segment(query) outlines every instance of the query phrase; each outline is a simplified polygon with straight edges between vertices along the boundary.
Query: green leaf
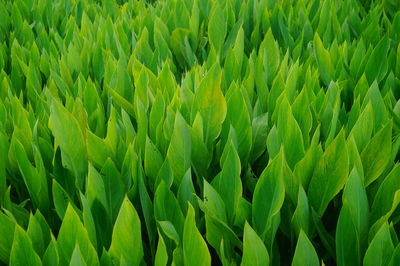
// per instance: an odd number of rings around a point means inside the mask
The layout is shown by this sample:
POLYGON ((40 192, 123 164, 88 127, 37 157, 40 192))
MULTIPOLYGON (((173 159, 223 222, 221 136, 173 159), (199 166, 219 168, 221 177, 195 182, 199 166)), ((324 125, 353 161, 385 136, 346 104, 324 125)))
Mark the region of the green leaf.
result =
POLYGON ((69 266, 85 266, 87 265, 83 258, 78 244, 77 243, 72 254, 69 266))
POLYGON ((110 247, 109 252, 111 256, 116 261, 120 261, 125 260, 127 264, 132 265, 139 265, 143 259, 143 250, 141 232, 141 223, 138 215, 134 207, 127 197, 125 197, 122 204, 113 229, 111 246, 110 247))
MULTIPOLYGON (((107 135, 105 139, 104 138, 104 143, 109 146, 111 151, 112 151, 112 154, 116 154, 116 151, 118 143, 118 138, 119 130, 117 124, 118 118, 119 120, 118 114, 116 110, 112 105, 110 113, 110 116, 107 123, 107 135)), ((143 130, 147 130, 146 129, 143 125, 143 130)), ((140 124, 141 121, 139 119, 138 123, 140 124)), ((138 106, 142 107, 143 106, 138 104, 138 106)), ((139 131, 138 134, 139 136, 139 131)))
POLYGON ((299 72, 299 61, 297 61, 292 65, 291 65, 288 71, 288 72, 285 84, 285 94, 290 103, 293 103, 296 96, 298 92, 298 88, 299 72))
POLYGON ((347 145, 349 157, 349 169, 351 169, 356 168, 359 174, 363 181, 364 183, 364 170, 359 151, 357 147, 356 141, 355 141, 353 136, 349 136, 349 137, 347 141, 347 145))
POLYGON ((314 40, 315 52, 318 66, 320 75, 322 80, 327 87, 333 78, 334 80, 334 67, 332 63, 330 54, 325 48, 317 32, 314 37, 314 40))
POLYGON ((363 39, 360 39, 360 40, 357 44, 353 55, 350 62, 350 71, 351 75, 357 78, 361 77, 356 74, 360 72, 360 67, 362 67, 362 62, 365 58, 365 54, 366 50, 365 45, 363 39))
POLYGON ((190 33, 188 29, 184 28, 177 28, 172 31, 170 39, 171 41, 171 47, 173 51, 175 56, 177 57, 179 65, 183 68, 187 66, 191 67, 196 63, 195 58, 189 43, 188 40, 190 33))
POLYGON ((241 265, 250 265, 265 266, 269 265, 269 257, 268 252, 262 240, 246 221, 244 228, 243 249, 243 255, 241 265))
POLYGON ((400 175, 400 164, 396 164, 389 174, 385 178, 377 191, 372 204, 371 211, 371 221, 374 222, 384 215, 389 212, 392 207, 392 203, 393 203, 396 191, 400 189, 400 179, 398 178, 400 175))
POLYGON ((110 243, 111 230, 112 224, 112 219, 107 197, 105 185, 101 176, 93 166, 89 163, 89 167, 87 179, 87 184, 86 195, 88 204, 90 207, 95 225, 96 229, 97 237, 99 244, 105 245, 110 243))
POLYGON ((268 113, 266 113, 261 115, 254 118, 252 122, 253 141, 251 142, 253 143, 251 156, 250 161, 252 163, 262 155, 262 154, 265 150, 267 146, 268 128, 268 113))
POLYGON ((195 213, 193 207, 189 204, 188 210, 184 225, 183 238, 183 253, 184 261, 185 265, 211 265, 211 259, 209 251, 206 243, 198 230, 196 226, 195 217, 195 213))
POLYGON ((399 264, 400 262, 400 245, 398 244, 393 253, 393 255, 389 263, 389 266, 394 266, 399 264))
POLYGON ((28 157, 31 158, 32 156, 32 132, 31 127, 29 123, 28 117, 28 113, 23 107, 21 103, 17 98, 13 98, 11 102, 12 104, 12 112, 14 121, 13 124, 14 129, 12 134, 11 141, 8 152, 9 162, 10 166, 9 167, 13 170, 17 171, 18 169, 16 154, 13 149, 14 143, 17 139, 21 143, 28 157))
POLYGON ((95 224, 91 209, 85 197, 81 192, 80 194, 80 198, 82 206, 82 216, 84 225, 88 233, 89 238, 95 248, 97 247, 97 240, 95 224))
POLYGON ((40 212, 41 211, 38 211, 34 214, 36 215, 30 214, 29 225, 28 223, 27 233, 32 242, 32 244, 37 254, 41 257, 43 256, 47 247, 50 242, 51 238, 50 228, 45 218, 40 212))
POLYGON ((181 210, 178 202, 174 194, 163 181, 159 185, 155 193, 154 202, 154 213, 157 221, 168 221, 172 223, 180 235, 182 234, 183 230, 184 221, 184 217, 181 210))
POLYGON ((138 180, 139 194, 141 205, 142 211, 144 218, 145 223, 148 234, 150 244, 151 252, 153 255, 155 244, 155 237, 156 223, 154 213, 154 208, 152 200, 149 195, 147 191, 147 189, 144 183, 143 176, 141 173, 138 177, 138 180))
POLYGON ((367 236, 369 224, 369 208, 367 195, 362 180, 354 167, 350 175, 343 194, 343 205, 340 213, 336 230, 336 256, 338 265, 360 265, 362 261, 363 256, 367 243, 367 236))
POLYGON ((102 167, 107 159, 112 153, 111 148, 105 142, 102 138, 99 138, 99 137, 88 130, 87 133, 87 147, 88 157, 91 163, 97 167, 100 168, 102 167))
POLYGON ((172 135, 171 140, 167 153, 167 157, 174 175, 174 185, 179 186, 184 175, 191 165, 191 139, 189 129, 184 119, 178 111, 175 118, 174 130, 172 135))
POLYGON ((60 258, 60 263, 67 264, 65 263, 69 262, 76 245, 78 244, 81 250, 82 255, 87 263, 90 265, 99 265, 98 257, 96 251, 91 242, 88 234, 78 215, 74 210, 71 204, 68 204, 60 229, 57 239, 57 243, 59 248, 60 258))
POLYGON ((281 147, 281 141, 279 138, 276 126, 274 125, 269 132, 267 139, 267 150, 269 157, 273 158, 278 154, 281 147))
POLYGON ((195 189, 193 183, 192 176, 190 168, 186 173, 182 179, 180 186, 179 184, 178 192, 177 194, 180 205, 185 214, 186 214, 187 210, 187 202, 190 202, 195 209, 196 211, 197 202, 195 196, 195 189))
POLYGON ((371 137, 374 123, 373 111, 371 103, 368 103, 361 114, 358 118, 349 135, 349 138, 354 137, 354 139, 357 145, 358 151, 362 151, 369 141, 371 137))
POLYGON ((222 131, 221 136, 227 138, 229 134, 231 126, 233 127, 237 136, 237 151, 243 164, 246 164, 252 147, 252 128, 251 124, 250 115, 246 103, 242 89, 235 84, 237 83, 232 83, 228 91, 226 96, 227 102, 227 115, 224 122, 222 131))
POLYGON ((363 261, 363 265, 367 266, 371 266, 388 265, 392 255, 394 248, 389 229, 389 225, 386 223, 384 223, 374 237, 369 245, 367 250, 363 261))
POLYGON ((292 228, 295 232, 297 236, 299 235, 302 230, 306 235, 309 231, 310 225, 310 213, 308 199, 306 194, 302 186, 299 186, 297 205, 292 217, 291 222, 292 228))
POLYGON ((114 265, 110 256, 108 252, 104 249, 103 250, 100 261, 100 265, 105 266, 112 266, 114 265))
POLYGON ((362 152, 361 154, 361 158, 364 168, 365 181, 365 185, 367 186, 377 179, 381 175, 385 169, 391 158, 392 134, 392 122, 390 121, 379 131, 373 137, 362 152))
POLYGON ((36 207, 40 209, 45 212, 48 210, 50 204, 49 200, 48 187, 46 175, 44 171, 38 171, 38 167, 44 168, 40 153, 36 147, 34 147, 35 155, 36 162, 38 163, 37 167, 33 167, 30 162, 24 148, 21 143, 17 139, 12 147, 14 148, 18 166, 22 174, 23 179, 26 185, 30 195, 36 207))
POLYGON ((168 187, 171 187, 173 183, 174 179, 174 178, 170 164, 168 159, 165 159, 163 164, 160 169, 158 173, 155 185, 155 189, 157 189, 162 180, 168 187))
POLYGON ((242 195, 242 185, 240 175, 241 169, 240 160, 233 143, 230 138, 226 145, 223 154, 225 154, 224 161, 221 161, 222 166, 222 170, 220 174, 213 180, 212 184, 223 200, 227 211, 227 216, 229 224, 233 224, 235 214, 238 207, 239 201, 242 195))
MULTIPOLYGON (((157 93, 150 112, 149 117, 149 128, 150 138, 154 141, 156 141, 157 137, 157 128, 158 126, 161 122, 164 117, 165 109, 165 101, 162 92, 159 90, 157 93)), ((160 78, 161 76, 163 72, 161 72, 160 74, 160 78)))
POLYGON ((200 176, 204 176, 206 172, 211 160, 211 156, 209 156, 209 152, 204 141, 203 130, 203 121, 200 113, 197 113, 193 124, 192 128, 190 128, 191 133, 192 145, 192 166, 195 172, 200 176))
MULTIPOLYGON (((3 199, 3 195, 4 195, 7 188, 6 187, 6 167, 7 161, 5 160, 0 160, 0 203, 2 203, 3 199)), ((0 131, 0 153, 3 154, 7 154, 9 147, 8 149, 9 144, 8 137, 4 132, 0 131)), ((4 120, 5 122, 5 118, 0 118, 0 120, 4 120)), ((1 104, 0 106, 1 109, 1 104)), ((1 99, 0 102, 1 103, 1 99)))
POLYGON ((358 100, 360 99, 361 101, 366 98, 365 97, 366 94, 370 88, 370 87, 367 80, 365 76, 365 74, 363 74, 358 81, 354 89, 353 95, 354 95, 355 102, 353 104, 353 108, 356 107, 358 108, 359 103, 358 100))
POLYGON ((78 188, 82 189, 84 182, 84 176, 87 170, 87 164, 86 143, 82 132, 78 122, 72 114, 67 111, 68 110, 55 100, 52 101, 51 108, 51 114, 49 120, 49 128, 51 129, 56 141, 61 146, 62 161, 64 166, 72 172, 76 176, 75 182, 78 188))
POLYGON ((180 237, 174 226, 171 222, 167 221, 158 221, 158 224, 162 230, 163 233, 169 238, 174 241, 177 246, 180 245, 181 242, 180 237))
POLYGON ((225 16, 225 12, 221 9, 219 2, 213 2, 214 4, 213 10, 210 16, 210 19, 208 25, 208 35, 209 41, 214 48, 217 52, 220 52, 223 46, 225 38, 227 31, 227 24, 225 16))
POLYGON ((217 191, 205 180, 204 181, 204 187, 203 191, 204 195, 204 204, 208 211, 214 215, 216 217, 217 217, 223 222, 227 223, 227 219, 225 203, 217 191))
POLYGON ((373 224, 370 228, 368 236, 368 240, 371 241, 378 231, 382 226, 384 224, 389 222, 389 219, 392 215, 400 203, 400 190, 397 190, 394 195, 393 200, 391 200, 391 208, 373 224))
POLYGON ((60 184, 54 179, 53 178, 52 188, 53 200, 56 212, 61 220, 64 216, 68 206, 68 204, 73 202, 68 194, 60 184))
POLYGON ((278 101, 279 96, 281 95, 285 88, 285 85, 284 80, 281 74, 280 75, 279 71, 273 80, 272 86, 270 92, 268 96, 268 103, 267 108, 269 113, 272 114, 275 112, 278 101))
POLYGON ((342 130, 334 140, 329 145, 320 159, 316 167, 308 188, 308 194, 310 203, 319 216, 322 216, 331 200, 340 192, 346 183, 348 176, 349 161, 347 149, 344 136, 344 131, 342 130))
POLYGON ((221 90, 221 70, 218 65, 219 64, 214 64, 210 70, 209 70, 197 89, 195 95, 194 101, 200 114, 203 119, 204 129, 204 138, 205 142, 208 146, 219 136, 221 129, 222 124, 226 116, 227 110, 226 102, 223 94, 221 90))
POLYGON ((295 176, 300 182, 305 190, 309 187, 309 183, 313 175, 314 170, 319 160, 323 153, 323 151, 321 145, 312 143, 308 150, 306 152, 304 157, 297 163, 293 172, 295 176))
POLYGON ((106 208, 107 212, 110 213, 109 206, 107 200, 106 190, 104 184, 103 180, 101 176, 94 167, 90 164, 89 163, 89 167, 87 179, 87 187, 86 192, 87 198, 89 205, 93 205, 95 200, 102 204, 103 207, 106 208))
POLYGON ((264 238, 267 231, 273 228, 274 217, 279 217, 281 208, 285 197, 285 189, 283 177, 283 165, 284 161, 283 151, 281 150, 279 154, 269 163, 262 173, 256 185, 253 196, 252 215, 253 225, 257 233, 263 238, 264 238))
POLYGON ((293 204, 296 204, 298 200, 298 192, 300 184, 300 181, 296 178, 286 162, 286 160, 284 160, 283 165, 283 175, 285 186, 285 193, 287 198, 290 199, 293 204))
POLYGON ((316 252, 312 244, 305 233, 301 230, 300 232, 296 247, 292 263, 293 266, 300 266, 305 265, 314 266, 320 265, 318 257, 316 252))
POLYGON ((46 266, 59 265, 59 252, 57 248, 57 243, 53 236, 51 236, 51 240, 43 256, 42 263, 46 266))
POLYGON ((312 127, 313 121, 312 114, 310 110, 309 96, 308 95, 309 91, 306 89, 302 89, 300 93, 296 98, 293 103, 292 108, 293 115, 295 118, 302 132, 304 143, 305 148, 308 147, 310 138, 309 135, 312 127))
POLYGON ((365 67, 365 73, 370 85, 375 79, 379 83, 384 77, 386 75, 388 66, 387 55, 389 49, 390 41, 388 37, 384 37, 373 50, 369 58, 365 67))
MULTIPOLYGON (((144 168, 146 174, 149 178, 151 183, 150 187, 153 188, 157 177, 157 175, 162 165, 164 160, 161 153, 160 152, 150 139, 148 136, 146 139, 145 149, 144 168)), ((183 132, 180 132, 176 134, 183 134, 183 132)))
POLYGON ((112 219, 113 220, 116 218, 120 210, 120 207, 124 197, 125 192, 125 188, 120 175, 119 170, 112 160, 108 158, 103 166, 101 170, 101 174, 104 184, 104 186, 107 198, 108 209, 112 219))
MULTIPOLYGON (((207 241, 217 252, 221 252, 220 249, 221 241, 224 241, 225 245, 224 253, 231 254, 231 247, 236 246, 240 248, 241 243, 237 236, 230 228, 226 223, 227 220, 225 206, 223 201, 216 190, 209 184, 204 179, 204 202, 198 200, 200 209, 205 213, 206 227, 206 235, 207 241)), ((222 253, 219 255, 222 256, 222 253)))
POLYGON ((251 221, 251 211, 252 207, 250 202, 249 201, 242 197, 239 202, 238 208, 235 216, 235 220, 234 224, 235 226, 244 227, 245 222, 247 221, 251 221))
POLYGON ((112 96, 114 101, 117 105, 122 107, 129 115, 134 116, 135 114, 135 109, 133 105, 126 99, 113 89, 109 88, 109 90, 112 96))
POLYGON ((259 51, 261 52, 264 69, 266 71, 268 84, 272 84, 272 82, 279 67, 280 63, 280 56, 279 45, 277 41, 275 40, 271 29, 268 29, 268 30, 264 38, 264 39, 260 45, 260 47, 259 51))
POLYGON ((159 232, 158 234, 159 237, 158 240, 157 250, 155 256, 155 261, 154 265, 157 266, 163 266, 167 265, 168 261, 168 255, 166 246, 162 236, 159 232))
POLYGON ((197 44, 198 40, 199 36, 198 37, 199 28, 200 16, 200 12, 197 1, 194 1, 193 4, 189 21, 190 35, 191 45, 195 51, 196 51, 198 43, 197 44))
POLYGON ((173 252, 172 266, 173 265, 185 265, 184 262, 183 252, 183 248, 181 247, 176 247, 173 252))
POLYGON ((19 225, 15 229, 13 243, 10 256, 10 265, 30 265, 34 266, 38 265, 42 265, 40 258, 34 250, 32 243, 27 234, 19 225))
POLYGON ((374 124, 374 131, 375 133, 381 129, 388 121, 388 113, 377 82, 373 82, 366 93, 362 106, 364 108, 366 108, 366 105, 370 102, 371 102, 373 111, 374 119, 373 118, 374 124))
POLYGON ((278 135, 282 142, 284 147, 286 161, 291 169, 294 169, 294 167, 299 160, 304 157, 304 146, 302 133, 300 128, 292 113, 292 110, 288 100, 285 96, 279 106, 278 122, 277 127, 278 135))

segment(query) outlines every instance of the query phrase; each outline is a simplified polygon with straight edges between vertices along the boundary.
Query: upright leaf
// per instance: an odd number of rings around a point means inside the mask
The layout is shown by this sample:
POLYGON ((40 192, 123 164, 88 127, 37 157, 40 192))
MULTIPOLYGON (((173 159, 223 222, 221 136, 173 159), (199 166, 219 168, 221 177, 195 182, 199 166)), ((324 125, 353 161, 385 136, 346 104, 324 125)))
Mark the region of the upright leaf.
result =
POLYGON ((270 264, 268 252, 262 240, 246 221, 244 228, 243 251, 243 255, 241 265, 245 266, 249 265, 262 266, 266 266, 270 264))
POLYGON ((260 45, 260 52, 263 56, 264 71, 265 70, 266 71, 268 84, 272 84, 272 82, 279 67, 280 63, 280 55, 279 46, 274 37, 271 29, 269 29, 265 36, 263 41, 260 45))
POLYGON ((394 248, 388 224, 384 223, 374 237, 371 242, 367 250, 363 261, 363 265, 368 266, 373 266, 388 265, 392 255, 394 248))
POLYGON ((314 43, 317 62, 321 78, 325 85, 328 86, 330 82, 334 79, 334 67, 332 63, 330 54, 329 53, 325 48, 318 34, 316 34, 314 38, 314 43))
POLYGON ((371 211, 371 221, 373 222, 377 220, 384 215, 389 212, 392 207, 392 203, 393 203, 396 191, 400 189, 400 179, 398 178, 400 175, 400 164, 396 164, 389 174, 385 178, 377 191, 372 204, 371 211))
POLYGON ((302 186, 299 186, 297 205, 292 217, 291 224, 292 224, 292 228, 296 234, 297 236, 302 230, 306 235, 309 231, 310 225, 310 213, 308 199, 306 194, 302 186))
POLYGON ((189 129, 182 115, 178 112, 175 118, 174 128, 169 147, 167 152, 167 156, 174 175, 174 182, 178 187, 183 177, 186 172, 190 167, 191 163, 191 139, 189 129))
POLYGON ((75 247, 71 257, 70 266, 85 266, 87 265, 85 261, 82 256, 78 243, 75 247))
POLYGON ((222 170, 220 174, 213 180, 212 184, 218 192, 224 201, 228 216, 228 221, 233 224, 234 218, 238 205, 240 199, 242 195, 242 185, 240 175, 241 169, 240 160, 235 148, 231 140, 229 140, 225 147, 224 152, 225 155, 224 160, 222 163, 222 170))
POLYGON ((300 232, 296 247, 292 263, 293 266, 301 266, 303 265, 316 266, 320 265, 318 257, 316 252, 312 244, 305 233, 301 230, 300 232))
POLYGON ((155 193, 154 202, 154 214, 157 221, 168 221, 172 223, 180 235, 182 234, 183 230, 184 221, 184 217, 181 210, 178 202, 174 194, 168 187, 165 182, 161 182, 157 189, 155 193))
POLYGON ((214 4, 213 10, 210 16, 210 19, 208 25, 208 35, 209 41, 214 48, 217 52, 220 52, 223 46, 225 38, 227 31, 227 24, 225 16, 225 12, 222 9, 219 2, 215 1, 217 2, 213 2, 214 4))
POLYGON ((277 128, 279 137, 284 146, 285 156, 287 162, 291 169, 294 169, 294 167, 299 160, 304 157, 305 152, 303 138, 301 130, 299 126, 292 113, 292 110, 288 100, 286 97, 284 97, 279 107, 278 124, 277 128))
POLYGON ((129 265, 139 265, 143 259, 143 250, 141 232, 141 223, 138 215, 135 209, 132 204, 126 196, 121 207, 116 221, 113 229, 111 245, 109 251, 110 255, 116 260, 114 261, 120 261, 122 264, 123 259, 129 265))
POLYGON ((198 230, 196 226, 195 217, 195 213, 193 207, 189 204, 188 210, 184 225, 183 238, 183 256, 185 265, 211 265, 211 257, 206 243, 198 230))
POLYGON ((227 108, 225 99, 223 94, 221 90, 221 70, 218 65, 219 64, 214 64, 201 82, 195 93, 195 97, 194 101, 203 119, 204 129, 204 139, 206 144, 209 145, 219 136, 221 129, 222 124, 226 116, 227 108))
POLYGON ((386 37, 381 39, 381 40, 372 52, 365 67, 365 73, 369 83, 371 84, 375 80, 379 83, 384 77, 386 75, 388 66, 387 55, 390 43, 390 40, 386 37))
POLYGON ((283 177, 283 167, 284 159, 283 152, 282 150, 267 166, 262 173, 256 185, 253 196, 252 215, 253 225, 257 233, 263 238, 265 238, 267 234, 271 234, 268 238, 267 245, 272 245, 273 236, 276 232, 277 227, 276 223, 280 218, 280 212, 285 196, 285 189, 283 177))
POLYGON ((369 222, 369 208, 367 196, 363 183, 356 169, 354 168, 351 173, 348 181, 344 190, 343 199, 343 206, 340 213, 336 231, 336 256, 338 265, 360 265, 362 261, 363 256, 367 242, 367 237, 369 222))
POLYGON ((57 239, 57 243, 59 247, 60 257, 60 263, 64 264, 70 261, 73 252, 75 248, 76 244, 78 244, 81 250, 82 255, 87 263, 91 265, 98 265, 99 263, 97 254, 95 249, 92 245, 87 232, 78 215, 73 209, 72 205, 68 204, 60 230, 57 239))
POLYGON ((181 183, 179 186, 178 192, 177 194, 179 202, 181 207, 185 214, 187 211, 187 202, 189 201, 192 205, 193 207, 197 206, 197 202, 195 196, 195 189, 193 183, 192 176, 190 168, 186 173, 182 179, 181 183))
POLYGON ((159 237, 156 254, 155 255, 155 260, 154 264, 157 266, 163 266, 167 265, 168 261, 168 256, 167 249, 165 243, 161 234, 159 233, 158 235, 159 237))
POLYGON ((385 169, 391 158, 391 154, 392 142, 391 140, 392 136, 392 122, 388 122, 381 130, 377 132, 364 149, 361 154, 361 158, 364 168, 365 181, 365 185, 367 186, 377 179, 381 175, 385 169))
POLYGON ((41 210, 45 212, 48 210, 50 202, 49 203, 48 187, 46 175, 43 171, 38 170, 39 166, 40 167, 44 168, 40 153, 36 147, 34 147, 35 154, 35 158, 38 165, 35 167, 32 166, 22 145, 18 140, 15 140, 15 145, 11 146, 14 148, 18 166, 22 174, 25 184, 34 203, 36 207, 40 208, 41 210))
POLYGON ((229 134, 231 129, 229 128, 233 127, 237 136, 237 151, 243 164, 246 164, 252 147, 252 128, 250 119, 250 115, 247 106, 242 89, 240 88, 234 83, 230 88, 227 93, 227 115, 223 125, 223 130, 221 134, 226 138, 229 134))
POLYGON ((17 226, 14 233, 14 238, 10 256, 10 265, 20 265, 35 266, 42 265, 40 258, 34 249, 32 243, 27 234, 20 226, 17 226))
POLYGON ((37 254, 41 257, 42 257, 51 239, 51 235, 50 228, 45 218, 40 212, 41 211, 37 211, 34 215, 32 213, 30 216, 29 222, 27 230, 26 230, 28 235, 32 242, 32 244, 37 254))
POLYGON ((72 114, 67 111, 68 110, 54 99, 51 105, 51 114, 49 120, 49 126, 57 142, 61 148, 62 159, 63 165, 75 175, 76 179, 75 181, 78 188, 83 188, 84 179, 83 177, 87 170, 87 164, 86 143, 82 132, 78 122, 72 114))
POLYGON ((331 142, 320 159, 315 169, 309 185, 308 192, 309 200, 311 205, 317 213, 318 215, 322 216, 331 200, 341 191, 347 180, 349 168, 349 162, 347 148, 344 136, 344 131, 341 131, 337 137, 331 142))
POLYGON ((369 103, 358 118, 354 126, 351 130, 349 137, 353 136, 356 143, 359 151, 362 151, 366 145, 369 141, 370 140, 373 128, 373 123, 374 119, 373 116, 373 112, 371 103, 369 103))

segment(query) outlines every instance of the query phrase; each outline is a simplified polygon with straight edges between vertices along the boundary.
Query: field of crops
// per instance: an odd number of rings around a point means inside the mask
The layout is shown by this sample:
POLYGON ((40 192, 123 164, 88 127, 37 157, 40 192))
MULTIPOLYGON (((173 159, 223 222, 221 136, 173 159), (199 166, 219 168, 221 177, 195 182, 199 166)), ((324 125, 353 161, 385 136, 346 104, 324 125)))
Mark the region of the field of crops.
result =
POLYGON ((298 266, 329 265, 400 265, 400 1, 396 0, 126 0, 0 0, 0 265, 212 265, 294 265, 298 266))

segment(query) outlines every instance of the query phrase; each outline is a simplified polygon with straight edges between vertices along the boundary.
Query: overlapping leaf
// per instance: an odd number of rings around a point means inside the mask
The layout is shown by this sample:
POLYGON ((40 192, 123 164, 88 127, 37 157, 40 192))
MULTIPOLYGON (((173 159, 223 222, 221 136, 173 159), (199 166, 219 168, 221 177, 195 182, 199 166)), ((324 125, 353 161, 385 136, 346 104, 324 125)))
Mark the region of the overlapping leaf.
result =
POLYGON ((398 265, 400 256, 398 211, 400 200, 399 166, 400 132, 400 36, 400 6, 396 0, 360 1, 305 1, 177 0, 173 1, 12 0, 0 2, 0 258, 1 264, 20 265, 287 265, 398 265))

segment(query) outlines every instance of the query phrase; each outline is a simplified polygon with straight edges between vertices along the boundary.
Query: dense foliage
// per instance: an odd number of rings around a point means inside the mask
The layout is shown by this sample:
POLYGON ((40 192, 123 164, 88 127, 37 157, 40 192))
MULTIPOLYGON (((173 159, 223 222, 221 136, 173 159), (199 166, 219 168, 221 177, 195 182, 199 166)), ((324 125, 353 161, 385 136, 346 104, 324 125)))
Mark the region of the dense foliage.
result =
POLYGON ((400 137, 400 2, 396 0, 161 0, 157 1, 69 0, 0 0, 0 264, 23 265, 237 265, 288 265, 400 265, 400 170, 399 157, 400 137))

